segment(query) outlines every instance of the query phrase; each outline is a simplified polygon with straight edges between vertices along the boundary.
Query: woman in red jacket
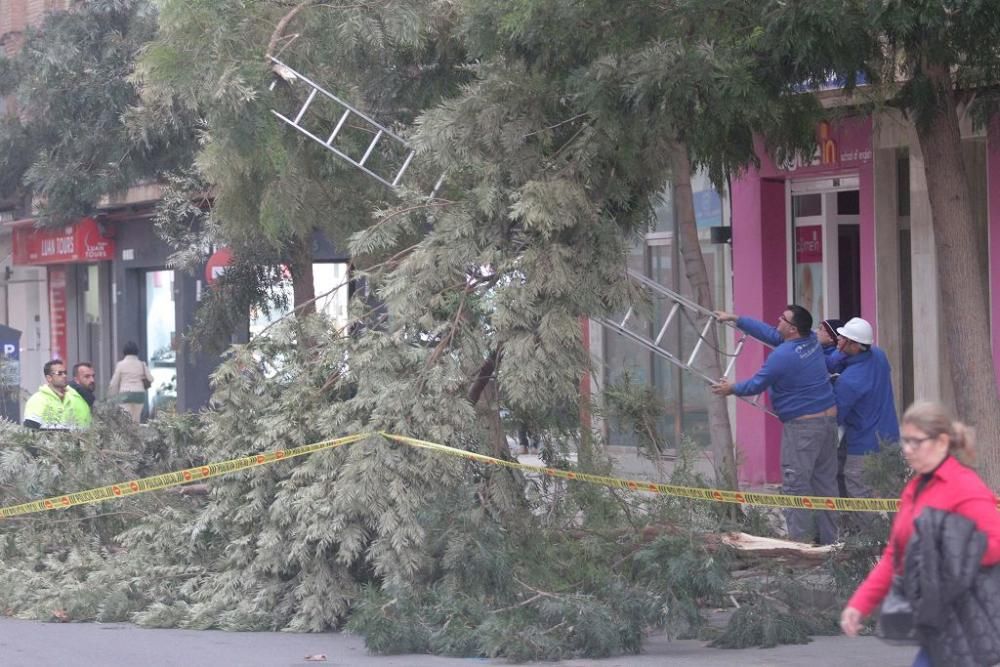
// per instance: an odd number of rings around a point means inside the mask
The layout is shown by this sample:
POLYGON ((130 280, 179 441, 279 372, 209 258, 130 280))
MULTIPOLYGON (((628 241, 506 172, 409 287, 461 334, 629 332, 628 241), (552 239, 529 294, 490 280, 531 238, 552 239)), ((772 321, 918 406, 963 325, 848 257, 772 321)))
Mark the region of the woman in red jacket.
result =
MULTIPOLYGON (((912 405, 903 416, 900 441, 903 455, 915 474, 903 490, 886 549, 878 563, 853 595, 841 615, 841 627, 847 636, 857 636, 864 620, 882 601, 890 590, 893 574, 893 563, 902 563, 905 549, 914 531, 914 522, 925 506, 959 514, 973 521, 979 531, 987 535, 988 545, 982 560, 984 566, 1000 563, 1000 516, 995 495, 972 469, 963 464, 973 459, 973 445, 970 432, 962 422, 953 422, 942 406, 924 402, 912 405)), ((931 665, 926 653, 922 648, 913 667, 931 665)))

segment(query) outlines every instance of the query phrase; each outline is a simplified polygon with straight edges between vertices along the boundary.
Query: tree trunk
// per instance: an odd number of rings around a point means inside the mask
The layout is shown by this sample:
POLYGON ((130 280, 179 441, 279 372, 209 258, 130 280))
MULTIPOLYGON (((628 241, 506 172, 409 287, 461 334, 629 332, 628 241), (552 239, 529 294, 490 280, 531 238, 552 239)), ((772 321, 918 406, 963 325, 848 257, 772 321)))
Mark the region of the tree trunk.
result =
POLYGON ((311 240, 308 234, 301 236, 296 236, 291 248, 292 255, 289 262, 289 270, 292 276, 293 290, 293 304, 296 316, 302 317, 316 313, 313 268, 313 256, 311 240))
POLYGON ((490 447, 493 456, 504 459, 510 458, 510 452, 499 410, 499 396, 495 380, 491 379, 486 382, 481 392, 480 400, 475 405, 476 411, 485 424, 489 439, 490 447))
POLYGON ((977 247, 977 234, 971 207, 970 190, 962 154, 960 130, 955 98, 949 70, 945 67, 929 66, 924 70, 935 85, 938 99, 931 122, 916 129, 923 156, 934 230, 945 337, 951 353, 951 373, 958 418, 976 428, 979 461, 984 480, 993 488, 1000 488, 1000 411, 990 333, 990 303, 982 280, 989 267, 982 265, 977 247))
MULTIPOLYGON (((691 166, 686 145, 679 143, 672 152, 672 172, 681 252, 686 276, 694 292, 695 299, 704 309, 715 310, 714 301, 698 236, 690 178, 691 166)), ((710 394, 707 406, 710 436, 717 482, 720 488, 737 489, 737 471, 734 453, 734 447, 726 397, 710 394)), ((718 354, 719 342, 714 327, 698 358, 707 360, 704 365, 704 372, 711 377, 718 378, 722 376, 722 368, 718 354)))

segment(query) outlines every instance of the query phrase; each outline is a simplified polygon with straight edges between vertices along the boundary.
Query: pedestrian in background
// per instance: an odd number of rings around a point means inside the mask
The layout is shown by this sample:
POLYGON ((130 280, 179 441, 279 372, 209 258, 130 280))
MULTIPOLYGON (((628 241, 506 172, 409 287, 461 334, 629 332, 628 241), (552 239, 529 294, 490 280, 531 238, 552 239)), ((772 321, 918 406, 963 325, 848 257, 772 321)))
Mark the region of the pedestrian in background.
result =
POLYGON ((152 384, 153 378, 145 362, 138 358, 139 351, 138 346, 134 341, 128 341, 123 348, 123 357, 116 365, 109 387, 108 396, 116 399, 130 416, 135 423, 140 423, 142 411, 145 404, 147 396, 146 392, 152 384))
MULTIPOLYGON (((714 394, 748 396, 769 390, 774 411, 783 424, 781 444, 782 492, 788 495, 837 496, 837 422, 835 401, 824 354, 816 336, 812 331, 813 318, 807 309, 791 303, 782 311, 776 328, 755 319, 718 311, 716 315, 720 321, 732 321, 744 332, 774 347, 761 369, 750 379, 734 384, 723 378, 711 387, 714 394)), ((790 509, 785 511, 788 535, 795 540, 812 542, 817 526, 821 544, 832 544, 839 538, 835 512, 790 509)))
POLYGON ((883 556, 849 600, 841 616, 841 626, 846 636, 857 636, 864 618, 876 609, 892 590, 894 596, 903 596, 913 606, 913 616, 921 649, 913 667, 952 667, 997 663, 997 658, 984 661, 981 652, 990 647, 1000 651, 1000 638, 995 625, 1000 614, 1000 582, 996 578, 1000 571, 994 567, 979 571, 977 565, 993 566, 1000 562, 1000 516, 995 495, 964 461, 971 461, 974 450, 970 432, 963 423, 953 422, 942 406, 932 403, 915 403, 904 413, 900 441, 904 458, 916 474, 904 488, 883 556), (970 571, 976 577, 970 582, 958 574, 970 571), (971 544, 977 544, 976 550, 965 553, 971 544), (969 568, 967 554, 976 559, 969 568), (955 561, 956 552, 965 556, 955 561))

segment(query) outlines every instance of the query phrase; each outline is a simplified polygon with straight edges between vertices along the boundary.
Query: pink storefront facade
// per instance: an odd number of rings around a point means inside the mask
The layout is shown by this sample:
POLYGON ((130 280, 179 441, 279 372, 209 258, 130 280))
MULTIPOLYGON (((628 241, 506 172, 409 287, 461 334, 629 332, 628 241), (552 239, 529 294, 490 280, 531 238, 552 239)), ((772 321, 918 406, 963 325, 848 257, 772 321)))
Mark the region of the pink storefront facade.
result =
MULTIPOLYGON (((731 184, 732 264, 731 310, 767 321, 776 320, 786 303, 801 303, 812 311, 815 319, 863 317, 875 325, 877 342, 887 353, 893 366, 898 408, 917 397, 951 401, 947 345, 940 328, 941 293, 936 280, 937 263, 922 158, 910 124, 897 114, 846 116, 842 114, 817 126, 817 154, 778 162, 761 145, 759 168, 752 168, 731 184)), ((963 150, 972 183, 973 205, 982 236, 981 250, 991 269, 985 280, 991 296, 993 350, 1000 350, 1000 271, 994 269, 994 259, 1000 262, 1000 120, 986 130, 963 127, 963 150)), ((739 400, 734 407, 736 441, 740 451, 742 482, 749 484, 780 482, 780 424, 775 418, 739 400)), ((749 344, 737 361, 736 378, 743 379, 754 373, 766 357, 764 347, 749 344)))

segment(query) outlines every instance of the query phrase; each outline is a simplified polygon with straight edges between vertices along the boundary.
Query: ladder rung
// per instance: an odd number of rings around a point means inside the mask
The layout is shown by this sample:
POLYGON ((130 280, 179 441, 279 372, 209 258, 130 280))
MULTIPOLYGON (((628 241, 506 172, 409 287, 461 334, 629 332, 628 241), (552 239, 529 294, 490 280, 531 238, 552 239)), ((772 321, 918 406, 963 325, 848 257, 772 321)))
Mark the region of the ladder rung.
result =
POLYGON ((409 165, 415 154, 416 151, 410 150, 405 159, 404 162, 397 173, 392 182, 392 187, 397 187, 402 177, 409 165))
POLYGON ((351 115, 351 110, 348 108, 341 117, 329 137, 325 143, 326 146, 329 147, 335 139, 339 133, 347 119, 351 115))
POLYGON ((357 166, 364 166, 369 157, 383 134, 383 131, 380 129, 377 133, 372 141, 357 166))
POLYGON ((358 164, 355 160, 334 146, 325 144, 323 140, 316 136, 303 126, 294 124, 291 119, 284 116, 277 111, 271 110, 272 114, 280 119, 296 128, 297 130, 326 148, 346 161, 355 166, 385 185, 391 186, 390 182, 378 174, 363 166, 358 164))
MULTIPOLYGON (((616 321, 604 317, 596 320, 606 327, 629 339, 681 369, 711 384, 717 382, 718 378, 711 378, 699 370, 692 367, 679 358, 663 348, 653 344, 652 340, 623 327, 616 321)), ((775 415, 759 402, 760 394, 752 399, 741 396, 737 398, 759 409, 768 414, 775 415)))
POLYGON ((654 344, 659 345, 668 328, 680 307, 680 303, 675 303, 659 331, 654 341, 654 344))
POLYGON ((714 318, 709 318, 699 337, 698 341, 686 365, 693 366, 694 360, 700 350, 702 345, 704 342, 709 330, 714 322, 714 318))
POLYGON ((743 348, 746 338, 745 334, 738 342, 728 364, 723 374, 724 377, 728 377, 733 369, 737 358, 743 348))
POLYGON ((443 183, 447 172, 443 172, 435 184, 429 197, 430 199, 434 199, 436 195, 443 183))
POLYGON ((306 100, 303 104, 295 118, 294 123, 296 125, 298 125, 307 110, 311 104, 315 97, 317 92, 316 88, 312 88, 306 100))

